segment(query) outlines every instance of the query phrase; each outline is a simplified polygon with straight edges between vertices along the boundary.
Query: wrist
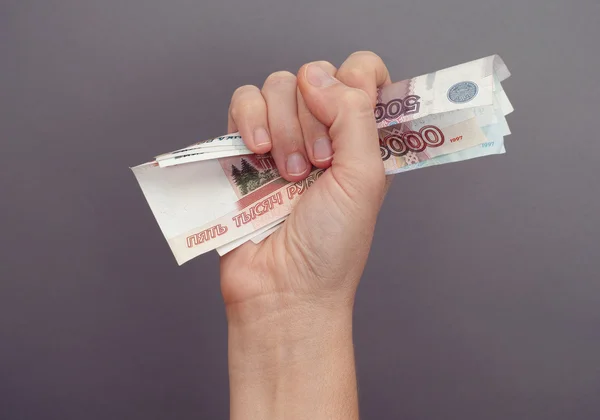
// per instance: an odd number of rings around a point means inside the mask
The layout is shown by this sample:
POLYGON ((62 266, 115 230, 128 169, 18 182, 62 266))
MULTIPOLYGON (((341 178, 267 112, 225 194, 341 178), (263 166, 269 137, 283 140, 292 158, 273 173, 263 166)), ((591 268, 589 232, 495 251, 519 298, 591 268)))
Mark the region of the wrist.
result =
MULTIPOLYGON (((232 393, 232 418, 309 418, 314 419, 339 417, 324 416, 323 413, 355 411, 356 388, 352 339, 352 306, 312 304, 295 300, 286 302, 278 298, 277 302, 262 302, 263 310, 240 317, 240 308, 228 307, 230 384, 232 393), (293 400, 297 407, 311 408, 297 416, 291 415, 289 405, 293 400)), ((342 418, 353 418, 349 415, 342 418)))
POLYGON ((232 361, 238 368, 237 361, 244 363, 248 358, 256 358, 253 363, 261 363, 261 369, 270 368, 269 363, 280 369, 287 364, 293 364, 320 357, 322 350, 352 342, 352 304, 316 303, 305 300, 300 300, 295 297, 267 296, 256 298, 251 302, 227 305, 230 356, 235 356, 232 361))
POLYGON ((354 303, 354 293, 332 293, 328 295, 324 294, 318 297, 312 294, 302 295, 292 292, 273 292, 259 294, 252 297, 237 301, 226 301, 225 306, 228 325, 237 329, 246 328, 257 329, 267 325, 275 319, 279 320, 284 323, 295 323, 299 318, 311 322, 323 321, 323 316, 329 316, 337 319, 346 317, 352 314, 354 303))
POLYGON ((286 299, 279 296, 277 298, 269 297, 254 298, 252 302, 248 302, 226 305, 229 335, 242 343, 246 351, 266 352, 270 349, 293 344, 300 345, 321 340, 332 335, 338 338, 342 336, 351 339, 352 327, 352 304, 347 302, 343 304, 328 304, 303 301, 293 298, 286 299))

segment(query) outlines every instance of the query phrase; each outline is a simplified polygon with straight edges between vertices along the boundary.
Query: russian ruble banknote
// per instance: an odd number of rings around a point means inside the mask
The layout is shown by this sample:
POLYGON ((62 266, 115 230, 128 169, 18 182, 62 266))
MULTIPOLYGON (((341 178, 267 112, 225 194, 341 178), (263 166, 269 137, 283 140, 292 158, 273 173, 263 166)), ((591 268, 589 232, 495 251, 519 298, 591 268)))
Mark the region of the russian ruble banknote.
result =
MULTIPOLYGON (((304 181, 290 183, 281 177, 270 155, 256 155, 246 148, 239 132, 192 144, 182 149, 156 156, 154 160, 132 168, 147 201, 178 263, 182 264, 199 255, 215 249, 222 255, 251 240, 257 244, 277 230, 305 191, 320 177, 324 170, 314 169, 304 181)), ((429 166, 461 161, 505 152, 504 137, 511 133, 505 117, 514 110, 500 83, 511 75, 499 55, 494 55, 389 85, 380 90, 374 114, 378 129, 381 154, 386 174, 395 174, 429 166)))

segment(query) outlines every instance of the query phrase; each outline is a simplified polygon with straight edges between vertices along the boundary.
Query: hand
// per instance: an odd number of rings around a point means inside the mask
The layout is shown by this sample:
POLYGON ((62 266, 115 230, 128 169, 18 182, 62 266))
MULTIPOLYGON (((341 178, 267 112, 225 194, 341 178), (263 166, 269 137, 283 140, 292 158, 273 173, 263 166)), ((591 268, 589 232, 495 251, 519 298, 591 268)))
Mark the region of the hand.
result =
POLYGON ((327 170, 304 194, 281 228, 257 246, 249 242, 221 258, 221 287, 226 307, 229 331, 229 363, 232 419, 358 419, 358 406, 352 337, 352 310, 355 292, 366 263, 377 216, 385 193, 386 185, 374 114, 378 88, 391 82, 383 61, 374 53, 360 52, 351 55, 338 70, 330 63, 321 61, 304 65, 295 76, 287 72, 277 72, 268 77, 261 91, 252 85, 239 88, 232 97, 229 119, 229 132, 239 131, 248 148, 257 153, 271 152, 282 176, 289 181, 300 181, 310 173, 312 165, 327 170))
POLYGON ((256 153, 271 153, 282 176, 289 181, 301 181, 311 172, 311 166, 328 169, 303 196, 281 229, 258 245, 249 242, 221 259, 222 291, 230 318, 260 315, 285 301, 290 304, 298 303, 350 305, 367 259, 377 215, 384 195, 385 180, 373 110, 376 102, 378 88, 390 83, 389 73, 383 61, 372 52, 359 52, 351 55, 338 70, 332 64, 323 61, 307 64, 300 69, 297 77, 288 72, 275 72, 267 78, 261 90, 254 86, 244 86, 236 90, 231 101, 228 132, 239 131, 248 148, 256 153))

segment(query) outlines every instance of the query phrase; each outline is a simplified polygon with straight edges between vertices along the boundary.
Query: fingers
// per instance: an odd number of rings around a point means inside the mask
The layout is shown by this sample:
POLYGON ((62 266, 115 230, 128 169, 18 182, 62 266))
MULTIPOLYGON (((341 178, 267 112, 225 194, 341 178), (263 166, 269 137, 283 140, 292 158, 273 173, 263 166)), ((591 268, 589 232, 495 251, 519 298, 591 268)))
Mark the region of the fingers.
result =
MULTIPOLYGON (((339 80, 347 86, 362 90, 367 93, 374 108, 377 103, 378 91, 381 87, 391 84, 390 76, 387 67, 381 58, 375 53, 368 51, 359 51, 350 55, 340 67, 335 76, 339 80)), ((384 191, 385 196, 393 179, 393 176, 387 176, 384 191)))
POLYGON ((298 86, 309 110, 319 121, 329 128, 334 156, 332 163, 332 170, 337 181, 347 194, 359 195, 380 201, 385 182, 383 164, 380 155, 378 137, 371 98, 365 91, 347 86, 331 76, 319 61, 302 66, 298 74, 298 86))
MULTIPOLYGON (((298 90, 297 98, 298 108, 298 116, 302 129, 308 158, 315 167, 325 169, 330 166, 333 156, 333 152, 331 140, 329 137, 328 128, 316 118, 312 114, 307 107, 303 97, 298 90)), ((337 69, 331 64, 322 60, 319 65, 326 70, 328 74, 335 75, 337 69)))
POLYGON ((359 51, 350 55, 340 67, 335 76, 339 80, 346 85, 355 88, 360 89, 367 93, 371 101, 372 108, 376 106, 378 88, 391 84, 391 82, 388 69, 382 59, 375 53, 368 51, 359 51))
MULTIPOLYGON (((271 153, 282 176, 289 181, 297 181, 305 178, 313 165, 320 168, 328 168, 333 163, 333 153, 335 149, 327 123, 333 123, 332 116, 321 110, 321 115, 315 114, 313 107, 325 107, 324 98, 330 97, 315 95, 310 104, 305 101, 303 88, 298 89, 298 82, 295 76, 288 72, 275 72, 267 78, 261 90, 254 86, 243 86, 234 92, 231 102, 228 121, 228 132, 239 131, 247 146, 251 151, 258 154, 271 153)), ((377 89, 390 83, 389 72, 380 57, 370 52, 358 52, 351 55, 338 70, 330 63, 323 61, 312 63, 330 76, 334 75, 347 88, 353 88, 365 92, 368 98, 369 112, 361 108, 355 111, 367 115, 373 120, 373 109, 377 98, 377 89)), ((362 100, 359 93, 352 90, 345 90, 344 99, 340 101, 338 111, 349 112, 347 103, 362 105, 362 100)), ((305 68, 299 73, 299 77, 306 81, 305 68)))
POLYGON ((267 117, 267 105, 259 89, 255 86, 248 85, 238 88, 233 94, 229 110, 228 127, 229 132, 239 131, 242 138, 247 146, 253 153, 262 154, 269 152, 272 146, 269 131, 267 117))
POLYGON ((269 127, 272 141, 272 148, 271 153, 282 176, 289 181, 296 181, 304 179, 311 170, 311 165, 307 157, 302 130, 298 115, 296 75, 282 71, 271 74, 266 80, 262 89, 262 95, 266 101, 269 127))
MULTIPOLYGON (((325 61, 319 61, 318 65, 329 74, 334 76, 347 86, 362 90, 368 94, 373 108, 377 100, 377 92, 379 88, 391 83, 389 72, 382 59, 373 52, 365 51, 361 51, 351 54, 338 70, 331 64, 325 61)), ((298 98, 298 114, 304 135, 307 154, 312 164, 320 168, 326 168, 330 166, 333 156, 333 152, 327 127, 316 119, 308 109, 303 97, 299 93, 298 98)))

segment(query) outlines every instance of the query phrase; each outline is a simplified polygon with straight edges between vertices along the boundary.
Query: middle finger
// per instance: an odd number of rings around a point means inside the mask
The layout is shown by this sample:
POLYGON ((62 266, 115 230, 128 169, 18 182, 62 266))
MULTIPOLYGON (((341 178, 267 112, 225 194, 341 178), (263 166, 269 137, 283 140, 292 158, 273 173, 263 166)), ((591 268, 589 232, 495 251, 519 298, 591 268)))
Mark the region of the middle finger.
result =
POLYGON ((268 122, 272 140, 272 148, 271 153, 282 176, 289 181, 298 181, 304 179, 311 169, 306 156, 301 126, 298 120, 296 94, 297 85, 296 78, 292 73, 282 71, 271 74, 266 80, 262 89, 262 94, 267 104, 268 122))

